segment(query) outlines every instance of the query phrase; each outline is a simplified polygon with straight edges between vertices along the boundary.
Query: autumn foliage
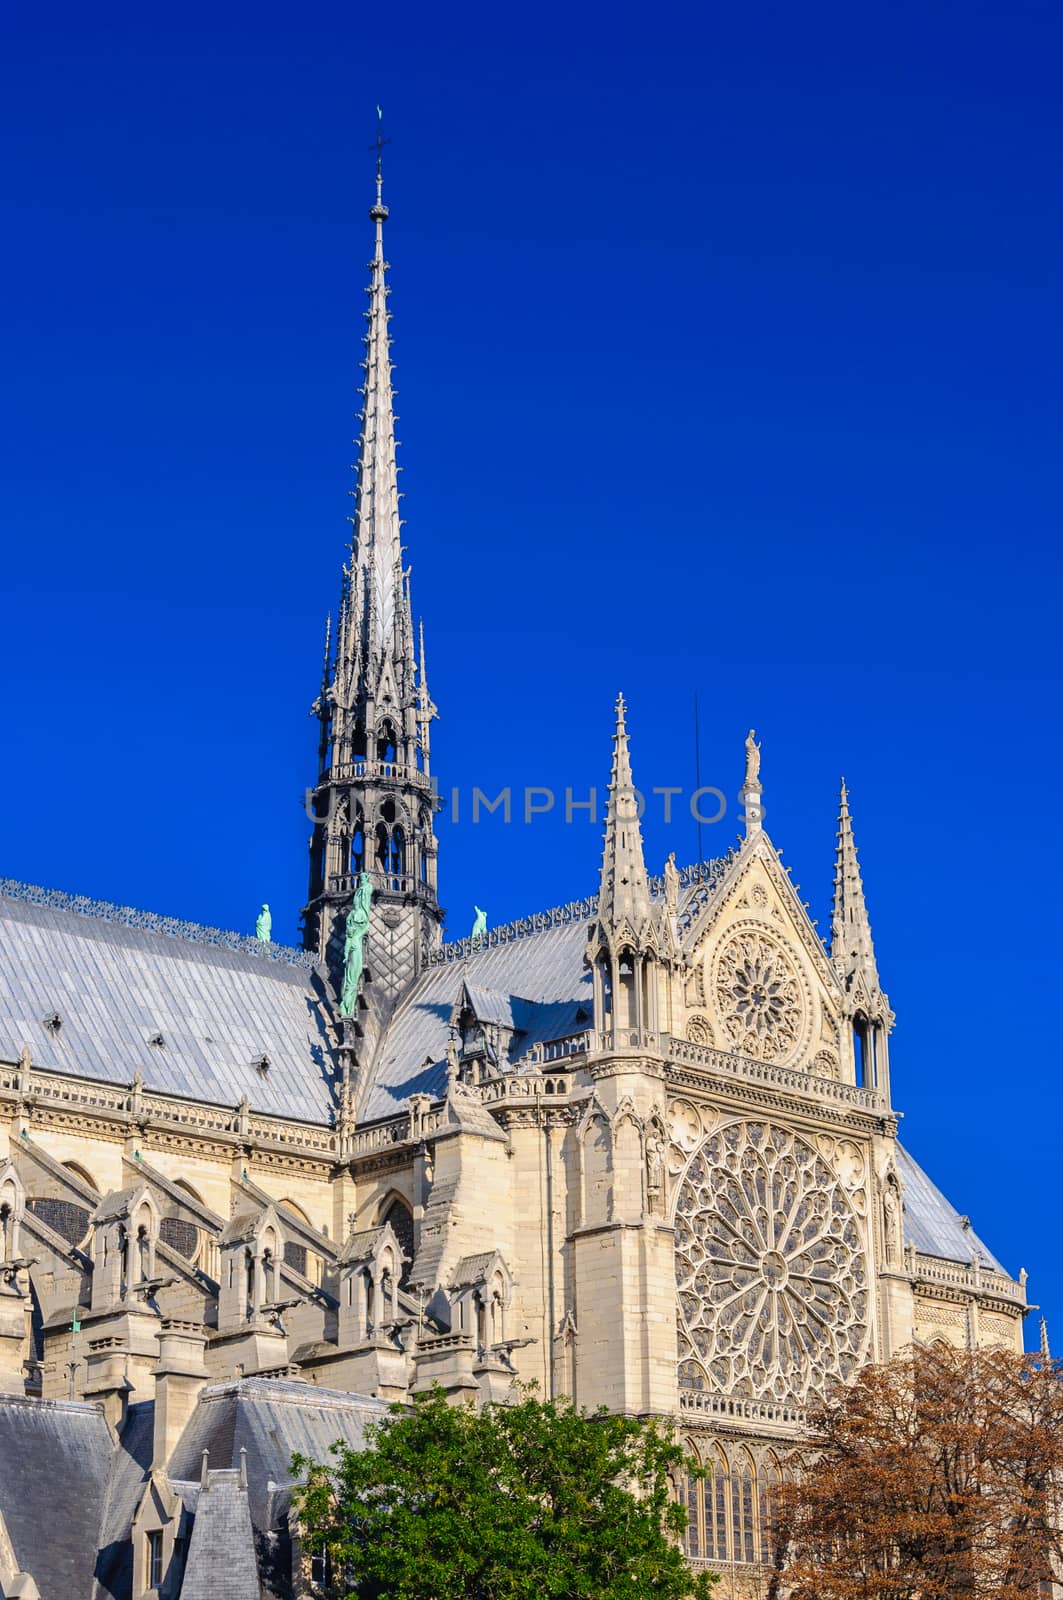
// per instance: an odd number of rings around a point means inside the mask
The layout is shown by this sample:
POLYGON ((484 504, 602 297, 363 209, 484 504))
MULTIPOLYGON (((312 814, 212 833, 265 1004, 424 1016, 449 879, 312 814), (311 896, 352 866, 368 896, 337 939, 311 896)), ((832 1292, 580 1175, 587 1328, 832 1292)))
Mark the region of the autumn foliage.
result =
POLYGON ((776 1568, 768 1591, 771 1600, 969 1600, 1028 1600, 1039 1595, 1063 1553, 1059 1519, 1063 1497, 1063 1372, 1051 1362, 998 1351, 971 1353, 937 1346, 917 1349, 889 1364, 867 1367, 814 1411, 809 1421, 809 1450, 802 1453, 799 1472, 777 1492, 776 1568))

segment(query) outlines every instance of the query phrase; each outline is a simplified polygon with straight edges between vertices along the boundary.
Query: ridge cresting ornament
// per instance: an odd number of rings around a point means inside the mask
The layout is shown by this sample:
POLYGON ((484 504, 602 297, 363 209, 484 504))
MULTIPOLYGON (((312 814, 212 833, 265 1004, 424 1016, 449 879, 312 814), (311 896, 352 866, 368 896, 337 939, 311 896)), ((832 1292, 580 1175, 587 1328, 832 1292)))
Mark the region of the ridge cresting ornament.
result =
POLYGON ((757 1400, 803 1402, 835 1381, 847 1379, 861 1361, 868 1338, 868 1274, 860 1226, 841 1178, 812 1147, 786 1129, 762 1122, 738 1122, 706 1137, 689 1163, 678 1187, 675 1222, 679 1321, 680 1387, 757 1400))
POLYGON ((758 931, 746 929, 731 934, 718 956, 715 981, 716 1004, 731 1043, 744 1055, 769 1062, 781 1062, 795 1053, 804 1029, 804 1006, 800 980, 790 960, 776 943, 758 931))

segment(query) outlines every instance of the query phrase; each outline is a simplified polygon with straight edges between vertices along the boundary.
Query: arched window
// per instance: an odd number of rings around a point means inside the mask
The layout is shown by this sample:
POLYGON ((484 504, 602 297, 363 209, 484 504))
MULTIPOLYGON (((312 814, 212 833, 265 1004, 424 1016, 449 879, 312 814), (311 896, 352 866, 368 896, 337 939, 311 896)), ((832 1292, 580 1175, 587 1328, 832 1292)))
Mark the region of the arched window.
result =
POLYGON ((389 845, 389 836, 386 824, 382 821, 376 825, 374 837, 374 865, 377 871, 382 874, 386 872, 386 868, 389 845))
POLYGON ((853 1021, 853 1034, 856 1082, 859 1087, 872 1088, 876 1086, 875 1042, 875 1028, 864 1014, 858 1012, 853 1021))
MULTIPOLYGON (((198 1256, 201 1242, 200 1231, 192 1222, 182 1217, 167 1217, 162 1219, 159 1226, 159 1237, 162 1242, 179 1253, 190 1262, 194 1262, 198 1256)), ((198 1203, 202 1203, 201 1196, 184 1179, 177 1179, 175 1185, 198 1203)))
POLYGON ((721 1447, 716 1446, 711 1455, 709 1465, 709 1475, 702 1486, 705 1499, 707 1541, 707 1550, 712 1558, 724 1560, 729 1558, 730 1549, 727 1520, 730 1474, 727 1459, 721 1447))
MULTIPOLYGON (((284 1245, 283 1256, 284 1263, 303 1276, 308 1275, 308 1247, 289 1239, 284 1245)), ((312 1226, 302 1208, 286 1197, 281 1203, 285 1209, 291 1212, 308 1226, 312 1226)))
POLYGON ((401 825, 397 825, 393 830, 390 837, 387 868, 389 876, 395 878, 403 876, 405 872, 405 834, 401 825))
POLYGON ((351 875, 356 875, 363 871, 365 866, 365 838, 363 813, 360 808, 355 815, 353 831, 351 836, 349 862, 351 875))
POLYGON ((685 1554, 692 1559, 697 1559, 701 1557, 704 1545, 704 1534, 702 1510, 702 1481, 684 1473, 680 1481, 680 1500, 687 1513, 687 1529, 684 1541, 685 1554))
POLYGON ((609 1018, 613 1013, 613 972, 607 957, 602 957, 599 963, 599 977, 602 984, 602 1019, 609 1018))
POLYGON ((619 993, 617 1022, 621 1029, 636 1030, 638 1026, 638 1002, 635 953, 628 948, 619 952, 618 965, 619 993))
POLYGON ((731 1484, 733 1560, 750 1563, 756 1559, 754 1530, 754 1487, 755 1481, 752 1463, 748 1455, 743 1451, 732 1465, 731 1484))
MULTIPOLYGON (((88 1235, 91 1211, 81 1203, 63 1198, 38 1197, 26 1200, 26 1209, 54 1231, 70 1246, 84 1246, 88 1235)), ((83 1168, 71 1161, 63 1164, 72 1175, 95 1193, 99 1192, 98 1187, 89 1173, 83 1168)))
POLYGON ((379 726, 377 738, 377 760, 382 763, 393 765, 397 759, 397 743, 395 729, 390 719, 385 719, 379 726))
POLYGON ((759 1483, 758 1503, 760 1560, 767 1565, 773 1558, 777 1529, 777 1489, 783 1479, 775 1456, 770 1454, 762 1465, 759 1483))
POLYGON ((98 1186, 89 1172, 78 1164, 72 1161, 62 1163, 65 1169, 95 1192, 99 1192, 98 1186))
POLYGON ((402 1268, 399 1283, 401 1289, 407 1289, 414 1256, 414 1223, 412 1211, 402 1198, 395 1196, 388 1204, 380 1219, 380 1225, 390 1224, 407 1259, 402 1268))

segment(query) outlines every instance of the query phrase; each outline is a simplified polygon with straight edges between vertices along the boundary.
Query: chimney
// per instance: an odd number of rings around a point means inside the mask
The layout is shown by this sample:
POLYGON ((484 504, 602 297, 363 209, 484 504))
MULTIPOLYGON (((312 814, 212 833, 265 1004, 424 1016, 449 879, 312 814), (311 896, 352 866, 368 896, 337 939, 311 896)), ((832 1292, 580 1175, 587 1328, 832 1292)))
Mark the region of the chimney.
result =
POLYGON ((199 1394, 210 1377, 203 1362, 207 1333, 201 1324, 166 1318, 162 1323, 159 1338, 159 1358, 156 1375, 152 1469, 165 1470, 184 1429, 196 1406, 199 1394))

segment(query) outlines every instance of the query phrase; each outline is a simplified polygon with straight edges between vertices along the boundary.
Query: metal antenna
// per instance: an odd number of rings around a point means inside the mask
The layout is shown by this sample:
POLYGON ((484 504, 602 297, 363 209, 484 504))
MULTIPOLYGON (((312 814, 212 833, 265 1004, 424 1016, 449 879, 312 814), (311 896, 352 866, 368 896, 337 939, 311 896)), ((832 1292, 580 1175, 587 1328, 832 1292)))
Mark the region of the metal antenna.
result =
MULTIPOLYGON (((695 776, 696 790, 701 790, 699 700, 697 690, 694 694, 694 734, 695 776)), ((700 869, 704 861, 702 827, 700 803, 700 798, 697 807, 697 856, 699 868, 699 880, 701 875, 700 869)))

